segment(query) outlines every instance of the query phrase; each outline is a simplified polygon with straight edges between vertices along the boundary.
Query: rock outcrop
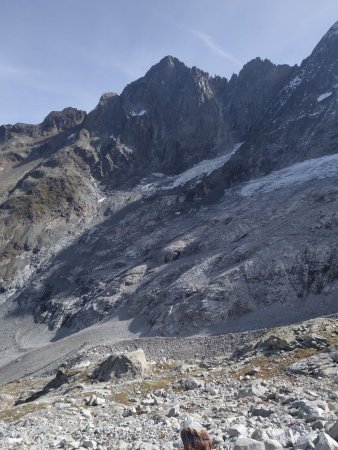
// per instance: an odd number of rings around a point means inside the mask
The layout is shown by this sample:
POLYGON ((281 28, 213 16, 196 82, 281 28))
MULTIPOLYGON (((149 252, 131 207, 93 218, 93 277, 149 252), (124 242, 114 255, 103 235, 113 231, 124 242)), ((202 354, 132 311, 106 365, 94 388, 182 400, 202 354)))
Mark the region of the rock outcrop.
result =
POLYGON ((132 352, 111 355, 100 364, 94 372, 92 377, 100 381, 107 381, 116 378, 134 378, 142 376, 147 366, 146 359, 144 352, 141 348, 132 352))

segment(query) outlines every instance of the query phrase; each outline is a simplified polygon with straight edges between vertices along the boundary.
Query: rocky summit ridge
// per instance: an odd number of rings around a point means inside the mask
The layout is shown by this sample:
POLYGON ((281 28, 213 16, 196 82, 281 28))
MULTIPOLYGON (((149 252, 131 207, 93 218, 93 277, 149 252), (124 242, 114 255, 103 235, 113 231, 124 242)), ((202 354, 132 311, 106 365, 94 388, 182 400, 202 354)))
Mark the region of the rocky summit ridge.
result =
POLYGON ((336 51, 338 38, 336 22, 301 66, 279 65, 257 58, 245 65, 239 74, 227 79, 210 75, 195 67, 191 68, 172 56, 165 57, 141 78, 126 86, 121 94, 105 93, 94 110, 88 113, 71 108, 49 114, 40 125, 5 125, 0 127, 0 283, 2 334, 2 346, 9 356, 11 347, 21 352, 38 343, 57 340, 96 324, 120 323, 111 327, 118 336, 124 322, 124 332, 146 336, 211 333, 221 334, 283 324, 337 311, 338 247, 337 235, 338 121, 338 67, 336 51))

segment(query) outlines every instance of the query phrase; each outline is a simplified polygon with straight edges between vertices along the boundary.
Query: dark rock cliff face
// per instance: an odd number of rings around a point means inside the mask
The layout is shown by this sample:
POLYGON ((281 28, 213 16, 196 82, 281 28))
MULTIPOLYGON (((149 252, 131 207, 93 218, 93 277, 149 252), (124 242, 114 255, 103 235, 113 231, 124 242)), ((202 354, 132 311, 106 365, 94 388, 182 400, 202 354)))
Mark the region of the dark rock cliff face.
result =
POLYGON ((181 330, 220 326, 222 331, 251 325, 255 321, 264 327, 264 314, 258 317, 261 310, 271 311, 283 303, 289 312, 306 310, 318 314, 318 297, 330 310, 337 286, 336 193, 335 184, 338 178, 337 147, 338 25, 334 24, 301 66, 276 65, 267 60, 254 59, 229 80, 212 76, 194 67, 190 69, 174 57, 167 56, 149 70, 143 77, 127 86, 120 95, 109 93, 103 95, 95 109, 88 114, 72 108, 50 113, 40 125, 8 125, 0 127, 0 156, 2 183, 0 187, 0 293, 23 309, 34 310, 35 318, 55 328, 66 326, 73 330, 85 327, 113 312, 129 311, 130 316, 143 315, 157 333, 171 334, 181 330), (188 314, 195 319, 187 324, 188 314))
POLYGON ((131 159, 142 172, 149 170, 162 171, 166 173, 178 173, 203 159, 214 156, 220 151, 224 151, 236 142, 245 140, 260 123, 272 99, 285 83, 293 69, 287 66, 277 66, 266 60, 257 59, 246 65, 238 76, 233 76, 229 82, 219 77, 211 77, 195 67, 191 69, 175 58, 168 56, 150 69, 144 77, 127 86, 120 96, 114 95, 106 95, 102 97, 98 106, 84 121, 84 126, 93 133, 106 138, 110 135, 122 142, 131 150, 131 159))

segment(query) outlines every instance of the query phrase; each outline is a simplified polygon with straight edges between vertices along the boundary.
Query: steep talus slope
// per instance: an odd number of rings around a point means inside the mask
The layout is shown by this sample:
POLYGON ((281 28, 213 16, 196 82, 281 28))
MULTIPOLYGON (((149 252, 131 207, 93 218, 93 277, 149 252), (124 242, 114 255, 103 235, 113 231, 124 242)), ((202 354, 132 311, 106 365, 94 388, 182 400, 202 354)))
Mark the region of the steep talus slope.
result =
POLYGON ((14 174, 6 183, 0 208, 1 272, 3 297, 19 311, 33 312, 35 319, 56 330, 63 326, 74 332, 114 314, 122 318, 142 316, 155 334, 218 332, 263 326, 271 322, 290 321, 295 313, 313 315, 337 309, 334 300, 337 288, 337 191, 335 187, 338 176, 337 143, 337 58, 334 50, 338 42, 337 25, 334 25, 300 67, 277 65, 258 58, 245 65, 240 73, 229 80, 210 76, 195 67, 191 69, 169 55, 148 71, 145 76, 127 86, 120 95, 109 93, 102 96, 96 108, 87 115, 71 109, 49 115, 40 126, 20 125, 0 127, 4 173, 14 174))
POLYGON ((118 217, 114 216, 108 218, 94 230, 89 231, 70 247, 53 259, 49 267, 42 271, 36 284, 21 295, 20 300, 24 306, 28 298, 35 298, 35 318, 57 328, 62 324, 80 329, 102 319, 109 314, 121 311, 122 319, 128 310, 131 317, 141 314, 152 326, 152 331, 162 334, 189 333, 220 330, 234 330, 263 326, 268 319, 270 325, 313 314, 315 310, 325 313, 336 309, 338 267, 337 212, 338 191, 334 186, 338 178, 338 167, 336 162, 335 171, 329 178, 315 179, 284 186, 273 186, 271 180, 259 180, 238 190, 229 190, 222 202, 207 204, 208 196, 200 200, 179 202, 178 195, 155 195, 142 202, 136 202, 118 217), (282 315, 275 314, 277 303, 282 305, 282 315))

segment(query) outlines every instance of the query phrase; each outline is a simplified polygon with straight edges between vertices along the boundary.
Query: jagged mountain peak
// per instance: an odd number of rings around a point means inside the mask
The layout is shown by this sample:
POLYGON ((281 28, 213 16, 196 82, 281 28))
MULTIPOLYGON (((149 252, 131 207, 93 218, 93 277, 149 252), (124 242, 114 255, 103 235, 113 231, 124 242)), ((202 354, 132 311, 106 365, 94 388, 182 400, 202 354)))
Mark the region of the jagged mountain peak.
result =
POLYGON ((53 111, 48 114, 43 121, 40 126, 42 131, 49 131, 55 129, 59 132, 64 131, 75 126, 80 124, 83 120, 87 114, 86 112, 72 107, 68 107, 60 111, 53 111))
POLYGON ((162 85, 162 86, 166 84, 173 85, 185 77, 192 77, 196 78, 196 74, 199 77, 203 76, 204 77, 209 78, 209 75, 198 68, 194 66, 193 68, 187 66, 181 61, 177 58, 169 55, 161 59, 158 63, 154 65, 146 72, 145 76, 140 79, 146 83, 162 85))
POLYGON ((160 71, 172 71, 176 69, 185 68, 186 68, 185 64, 177 58, 173 56, 169 55, 163 57, 159 62, 155 64, 149 69, 148 74, 149 72, 160 71))
POLYGON ((99 101, 99 105, 102 105, 108 103, 110 99, 115 97, 119 95, 118 94, 114 92, 107 92, 103 94, 102 94, 99 101))
POLYGON ((251 72, 263 72, 268 70, 272 70, 281 67, 290 67, 289 65, 285 64, 281 65, 273 63, 272 61, 266 58, 264 59, 260 57, 258 57, 253 59, 244 65, 240 72, 240 74, 242 74, 250 71, 251 72))
POLYGON ((323 39, 330 39, 337 38, 338 36, 338 21, 336 21, 330 28, 324 36, 323 39))
POLYGON ((176 66, 184 63, 182 62, 177 58, 171 55, 167 55, 161 59, 157 65, 160 66, 165 66, 173 68, 176 66))
POLYGON ((320 68, 324 66, 326 67, 331 65, 337 62, 338 32, 338 20, 330 28, 327 32, 322 38, 314 49, 310 56, 303 61, 302 66, 309 64, 313 64, 320 68))

